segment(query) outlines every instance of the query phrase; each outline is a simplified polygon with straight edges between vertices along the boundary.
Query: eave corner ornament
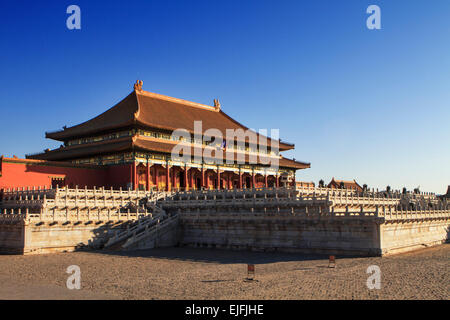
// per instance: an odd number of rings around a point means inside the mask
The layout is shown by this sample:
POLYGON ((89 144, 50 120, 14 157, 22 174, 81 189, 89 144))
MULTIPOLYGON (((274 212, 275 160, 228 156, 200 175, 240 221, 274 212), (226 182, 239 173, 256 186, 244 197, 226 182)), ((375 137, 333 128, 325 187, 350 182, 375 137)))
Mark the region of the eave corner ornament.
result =
POLYGON ((221 107, 219 99, 214 99, 214 107, 218 110, 220 110, 221 107))
POLYGON ((142 91, 143 81, 141 80, 137 80, 135 84, 134 85, 134 90, 138 91, 142 91))

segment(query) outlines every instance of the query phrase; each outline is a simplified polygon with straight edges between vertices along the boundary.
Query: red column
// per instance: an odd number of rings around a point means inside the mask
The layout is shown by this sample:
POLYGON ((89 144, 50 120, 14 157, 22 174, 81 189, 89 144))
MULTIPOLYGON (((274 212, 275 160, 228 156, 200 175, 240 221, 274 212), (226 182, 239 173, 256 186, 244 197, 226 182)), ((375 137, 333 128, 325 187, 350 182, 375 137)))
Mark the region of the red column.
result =
POLYGON ((256 186, 255 179, 255 175, 253 171, 252 174, 252 188, 255 188, 256 186))
POLYGON ((170 191, 170 168, 168 164, 167 163, 166 170, 166 191, 170 191))
POLYGON ((158 171, 156 165, 153 166, 154 168, 155 183, 157 191, 159 191, 159 186, 158 171))
POLYGON ((174 165, 172 168, 172 190, 175 190, 176 188, 176 168, 174 165))
POLYGON ((221 188, 221 182, 220 171, 218 168, 217 173, 217 189, 220 190, 221 188))
POLYGON ((231 172, 231 174, 229 171, 227 180, 228 184, 228 189, 232 189, 233 188, 232 183, 233 179, 232 181, 232 177, 234 176, 234 173, 231 172))
POLYGON ((190 187, 195 189, 196 186, 194 180, 194 174, 192 170, 190 170, 190 187))
POLYGON ((206 188, 209 189, 210 183, 209 175, 208 174, 206 170, 205 172, 205 180, 206 188))
POLYGON ((150 167, 148 162, 147 160, 146 176, 146 190, 149 191, 150 191, 150 167))
POLYGON ((202 167, 202 187, 207 188, 208 188, 208 178, 206 173, 204 169, 202 167))
POLYGON ((185 179, 184 180, 185 184, 184 186, 186 191, 190 190, 189 189, 188 176, 188 168, 189 167, 185 166, 185 170, 184 175, 185 179))
POLYGON ((130 178, 129 176, 130 179, 130 183, 132 187, 133 183, 133 173, 132 166, 130 163, 130 170, 129 174, 130 172, 130 178))
POLYGON ((242 174, 243 173, 239 172, 239 186, 238 184, 239 189, 242 189, 243 187, 243 182, 242 184, 243 180, 242 174))
POLYGON ((268 186, 268 177, 266 173, 265 178, 265 185, 264 185, 266 189, 268 186))
POLYGON ((134 191, 136 188, 136 165, 134 161, 132 164, 132 179, 131 183, 132 185, 131 187, 134 191))
POLYGON ((135 190, 138 190, 139 186, 139 173, 137 169, 138 165, 139 164, 135 163, 135 190))

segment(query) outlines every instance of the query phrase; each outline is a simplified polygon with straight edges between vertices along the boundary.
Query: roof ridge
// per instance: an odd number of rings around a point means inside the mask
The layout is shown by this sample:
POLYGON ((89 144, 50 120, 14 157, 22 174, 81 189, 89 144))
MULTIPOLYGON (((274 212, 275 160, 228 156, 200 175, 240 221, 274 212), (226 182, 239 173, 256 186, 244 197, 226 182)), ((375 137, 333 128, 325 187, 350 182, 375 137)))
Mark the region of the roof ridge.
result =
MULTIPOLYGON (((143 90, 135 90, 136 94, 137 94, 158 99, 177 103, 193 107, 201 108, 207 110, 216 112, 220 112, 218 111, 221 110, 213 106, 203 104, 190 101, 178 98, 168 96, 156 93, 143 90)), ((139 107, 139 103, 138 101, 138 105, 139 107)))
POLYGON ((351 183, 354 183, 358 185, 359 185, 355 179, 351 180, 342 180, 334 179, 334 176, 333 178, 335 182, 351 183))

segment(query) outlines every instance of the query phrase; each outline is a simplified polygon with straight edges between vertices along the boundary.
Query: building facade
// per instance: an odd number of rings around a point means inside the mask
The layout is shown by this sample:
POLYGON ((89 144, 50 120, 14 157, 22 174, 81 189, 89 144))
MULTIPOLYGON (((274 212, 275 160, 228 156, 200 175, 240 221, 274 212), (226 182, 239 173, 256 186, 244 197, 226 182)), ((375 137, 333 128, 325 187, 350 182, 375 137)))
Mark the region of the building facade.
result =
POLYGON ((327 186, 328 188, 339 189, 347 189, 354 190, 358 192, 362 192, 363 190, 363 188, 355 181, 357 180, 348 181, 342 180, 338 180, 333 177, 329 184, 327 186))

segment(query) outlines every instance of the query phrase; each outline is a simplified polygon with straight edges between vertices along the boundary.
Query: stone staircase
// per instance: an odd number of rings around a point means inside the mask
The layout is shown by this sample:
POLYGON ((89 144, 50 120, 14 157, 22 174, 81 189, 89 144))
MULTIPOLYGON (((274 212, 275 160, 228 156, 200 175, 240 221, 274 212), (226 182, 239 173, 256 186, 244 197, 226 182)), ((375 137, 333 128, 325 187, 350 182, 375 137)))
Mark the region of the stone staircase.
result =
POLYGON ((129 238, 134 236, 147 229, 152 227, 160 222, 160 221, 165 219, 165 213, 154 214, 150 215, 141 218, 134 222, 132 226, 128 226, 125 230, 117 231, 113 236, 109 238, 107 242, 105 243, 104 248, 110 248, 114 245, 121 243, 129 238))
POLYGON ((139 232, 134 233, 133 235, 126 240, 122 246, 122 249, 128 250, 137 249, 149 249, 157 247, 170 246, 174 246, 177 242, 177 237, 176 233, 179 220, 179 216, 176 214, 170 216, 168 215, 164 216, 162 220, 158 219, 153 225, 148 225, 143 229, 139 232))
POLYGON ((145 241, 149 237, 153 243, 158 242, 158 235, 162 232, 166 232, 171 230, 170 227, 176 227, 178 220, 178 215, 169 215, 157 204, 158 200, 165 199, 171 194, 169 193, 154 193, 145 199, 147 210, 151 211, 152 214, 141 217, 130 226, 129 224, 126 229, 115 232, 104 245, 104 249, 117 250, 129 249, 137 247, 141 249, 150 247, 139 243, 145 241))

